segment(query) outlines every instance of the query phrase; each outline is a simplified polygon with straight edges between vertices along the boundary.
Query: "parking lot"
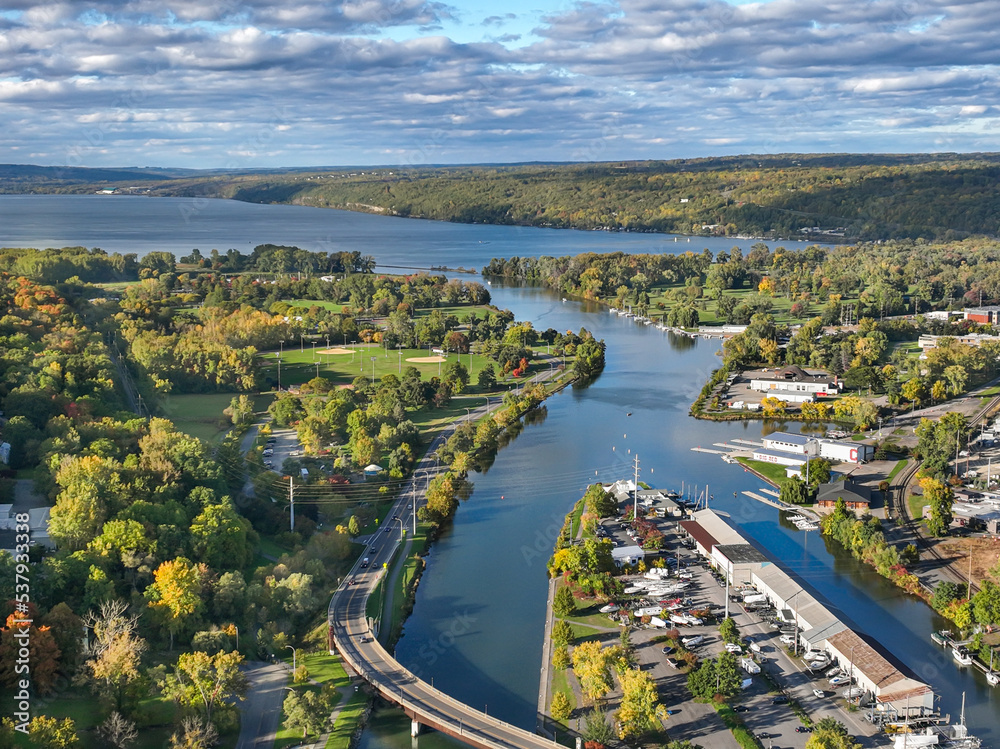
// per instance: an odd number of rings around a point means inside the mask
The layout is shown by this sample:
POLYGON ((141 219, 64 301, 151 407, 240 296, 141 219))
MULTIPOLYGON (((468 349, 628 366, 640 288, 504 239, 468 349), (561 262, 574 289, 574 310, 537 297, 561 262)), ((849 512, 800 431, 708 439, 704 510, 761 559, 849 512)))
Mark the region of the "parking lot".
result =
MULTIPOLYGON (((740 604, 730 600, 730 613, 744 638, 744 652, 750 656, 749 642, 753 642, 758 663, 783 689, 783 694, 771 693, 771 686, 762 674, 754 675, 750 686, 731 703, 767 749, 804 748, 809 733, 796 731, 804 725, 784 700, 786 695, 795 699, 806 711, 814 722, 829 716, 843 723, 864 747, 874 747, 884 743, 884 737, 877 737, 877 729, 863 718, 863 712, 848 713, 839 688, 832 687, 826 678, 812 675, 803 661, 789 655, 780 640, 783 633, 774 627, 766 612, 746 612, 740 604), (813 689, 822 689, 823 697, 815 696, 813 689)), ((671 713, 666 726, 672 740, 686 740, 712 747, 738 747, 737 743, 711 706, 693 701, 687 688, 687 675, 671 664, 671 654, 663 654, 664 644, 655 640, 666 630, 650 627, 633 629, 632 638, 639 666, 649 672, 658 685, 663 703, 671 713)), ((726 590, 713 575, 706 562, 691 549, 685 548, 675 518, 655 521, 667 541, 664 552, 684 574, 687 587, 677 595, 684 598, 683 611, 710 609, 721 621, 726 609, 726 590)), ((684 626, 668 621, 667 628, 677 628, 683 637, 700 636, 705 639, 689 648, 701 658, 714 658, 726 648, 715 624, 684 626)), ((620 545, 635 544, 619 520, 605 520, 601 525, 607 537, 620 545)), ((675 576, 668 579, 674 583, 682 579, 675 576)))

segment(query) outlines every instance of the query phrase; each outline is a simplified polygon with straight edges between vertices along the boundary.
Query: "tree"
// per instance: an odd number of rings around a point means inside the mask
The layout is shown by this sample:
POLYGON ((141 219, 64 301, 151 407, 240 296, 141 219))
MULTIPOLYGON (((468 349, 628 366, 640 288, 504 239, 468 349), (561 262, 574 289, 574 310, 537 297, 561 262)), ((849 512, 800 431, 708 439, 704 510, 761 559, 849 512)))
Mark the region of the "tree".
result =
POLYGON ((164 693, 176 700, 180 704, 202 712, 206 725, 211 724, 212 714, 216 707, 244 699, 248 686, 247 678, 239 669, 245 659, 237 652, 222 652, 212 655, 199 651, 184 653, 179 656, 174 674, 167 677, 164 693))
POLYGON ((218 743, 218 734, 213 724, 203 722, 199 717, 189 716, 184 719, 180 728, 171 735, 169 742, 169 749, 210 749, 218 743))
POLYGON ((489 363, 477 374, 477 382, 480 388, 484 391, 492 391, 496 386, 497 382, 495 370, 493 364, 489 363))
POLYGON ((573 668, 584 692, 590 699, 596 700, 602 697, 610 691, 612 687, 609 659, 610 651, 602 648, 600 643, 596 641, 582 643, 574 648, 572 655, 573 668))
POLYGON ((705 699, 712 697, 716 692, 717 685, 716 678, 716 662, 710 659, 704 659, 696 670, 694 669, 688 673, 687 682, 687 686, 693 697, 705 699))
POLYGON ((115 712, 126 713, 137 697, 136 689, 141 679, 140 665, 142 656, 146 649, 146 641, 136 634, 138 615, 127 615, 128 604, 120 599, 103 603, 98 611, 90 613, 84 621, 94 634, 93 642, 90 653, 91 657, 87 664, 94 690, 112 705, 115 712))
POLYGON ((224 497, 220 503, 207 505, 202 512, 191 521, 190 531, 192 538, 192 547, 200 560, 216 570, 238 570, 246 566, 253 556, 253 542, 256 537, 249 522, 236 511, 229 497, 224 497))
POLYGON ((599 744, 606 745, 610 743, 614 740, 615 736, 613 727, 608 723, 603 712, 599 709, 595 707, 584 715, 584 725, 581 731, 582 738, 588 743, 593 742, 599 744))
POLYGON ((115 710, 97 729, 98 736, 106 743, 115 749, 129 749, 135 742, 138 737, 138 733, 135 722, 129 720, 115 710))
POLYGON ((599 517, 608 517, 616 514, 618 510, 618 504, 615 496, 608 492, 599 484, 595 484, 587 489, 585 496, 588 511, 599 517))
POLYGON ((930 507, 930 515, 925 520, 928 531, 933 535, 938 537, 946 535, 952 520, 952 509, 954 494, 950 486, 937 479, 930 477, 926 477, 920 480, 920 485, 923 490, 925 499, 930 507))
POLYGON ((61 721, 41 714, 30 721, 28 733, 32 747, 39 749, 70 749, 80 744, 79 738, 76 731, 74 721, 69 717, 61 721))
POLYGON ((831 717, 826 717, 817 722, 813 731, 805 745, 806 749, 860 749, 860 744, 855 743, 849 735, 845 726, 831 717))
POLYGON ((797 476, 792 476, 783 483, 780 490, 780 497, 781 501, 791 504, 804 504, 808 502, 809 496, 809 490, 805 482, 797 476))
POLYGON ((569 586, 563 585, 558 588, 553 600, 553 610, 557 617, 563 617, 569 616, 575 612, 576 608, 575 603, 575 599, 569 586))
POLYGON ((573 642, 574 638, 572 627, 569 623, 563 620, 557 620, 552 627, 552 642, 557 647, 564 647, 569 645, 573 642))
POLYGON ((151 609, 161 612, 166 620, 170 635, 170 648, 172 649, 175 634, 179 631, 190 617, 202 607, 203 603, 201 596, 202 583, 200 570, 183 556, 176 559, 163 562, 154 573, 154 581, 144 593, 151 609))
POLYGON ((735 655, 727 651, 720 654, 716 660, 717 693, 730 697, 739 693, 741 688, 741 680, 735 655))
POLYGON ((973 615, 977 623, 989 627, 1000 623, 1000 586, 987 579, 982 582, 980 591, 974 595, 972 599, 973 615))
POLYGON ((720 625, 720 634, 725 642, 734 644, 739 642, 740 637, 738 629, 734 621, 731 617, 726 617, 720 625))
POLYGON ((556 648, 553 654, 552 663, 553 667, 560 670, 563 670, 569 667, 571 663, 569 656, 568 651, 566 646, 556 647, 556 648))
POLYGON ((572 712, 573 707, 569 699, 565 693, 561 691, 556 691, 552 698, 550 708, 550 714, 556 721, 564 722, 569 719, 572 712))
POLYGON ((284 723, 287 730, 302 730, 302 737, 306 738, 309 734, 318 735, 329 725, 331 709, 331 701, 328 694, 323 691, 307 691, 301 692, 293 690, 286 697, 283 704, 284 712, 286 716, 284 723))
POLYGON ((659 726, 659 721, 666 716, 665 708, 660 704, 656 687, 648 673, 637 669, 628 669, 619 676, 622 693, 620 706, 615 715, 619 726, 619 738, 626 739, 636 737, 659 726))

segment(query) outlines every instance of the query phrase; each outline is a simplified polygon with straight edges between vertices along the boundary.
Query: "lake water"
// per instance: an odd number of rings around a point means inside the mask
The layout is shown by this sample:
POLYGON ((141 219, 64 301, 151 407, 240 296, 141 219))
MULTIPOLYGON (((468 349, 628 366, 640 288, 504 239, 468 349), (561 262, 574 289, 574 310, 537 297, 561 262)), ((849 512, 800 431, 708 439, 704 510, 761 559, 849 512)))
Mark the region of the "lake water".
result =
MULTIPOLYGON (((718 342, 678 338, 609 314, 598 305, 568 301, 538 288, 509 288, 493 283, 493 302, 542 328, 577 330, 584 325, 608 343, 606 371, 588 387, 573 387, 549 399, 485 474, 472 475, 476 491, 458 510, 453 524, 431 551, 414 610, 396 651, 401 662, 459 699, 526 728, 534 727, 542 642, 547 559, 564 514, 591 482, 632 476, 632 456, 639 454, 642 480, 660 488, 708 487, 713 507, 727 511, 742 532, 796 573, 845 615, 933 686, 943 711, 958 715, 962 693, 967 692, 967 723, 988 744, 997 745, 998 695, 978 672, 954 668, 949 654, 929 641, 930 632, 943 625, 932 611, 819 537, 779 523, 777 510, 741 496, 743 490, 759 490, 761 481, 713 455, 691 452, 691 447, 743 437, 757 440, 763 431, 761 422, 715 423, 690 419, 686 410, 717 363, 718 342)), ((99 246, 109 251, 244 249, 266 241, 317 250, 360 250, 386 265, 442 265, 481 268, 492 256, 562 255, 585 251, 670 252, 748 248, 755 240, 674 239, 665 236, 446 224, 287 206, 261 206, 232 202, 142 198, 0 196, 0 246, 99 246)), ((385 711, 361 740, 364 748, 412 747, 407 726, 395 711, 385 711)), ((454 745, 444 737, 429 735, 418 740, 425 749, 454 745)))

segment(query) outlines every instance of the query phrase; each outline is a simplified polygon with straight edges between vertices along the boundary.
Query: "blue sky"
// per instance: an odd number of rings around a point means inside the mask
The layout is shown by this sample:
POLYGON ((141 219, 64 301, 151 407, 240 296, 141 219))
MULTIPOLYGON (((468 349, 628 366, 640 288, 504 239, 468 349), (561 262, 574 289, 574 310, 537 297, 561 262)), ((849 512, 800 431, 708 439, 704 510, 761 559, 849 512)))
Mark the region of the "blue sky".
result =
POLYGON ((990 0, 781 0, 729 3, 719 0, 509 0, 505 2, 422 0, 268 0, 99 0, 89 3, 6 0, 0 13, 0 162, 95 166, 132 165, 244 168, 282 166, 662 159, 744 153, 996 151, 1000 122, 997 118, 1000 5, 990 0))

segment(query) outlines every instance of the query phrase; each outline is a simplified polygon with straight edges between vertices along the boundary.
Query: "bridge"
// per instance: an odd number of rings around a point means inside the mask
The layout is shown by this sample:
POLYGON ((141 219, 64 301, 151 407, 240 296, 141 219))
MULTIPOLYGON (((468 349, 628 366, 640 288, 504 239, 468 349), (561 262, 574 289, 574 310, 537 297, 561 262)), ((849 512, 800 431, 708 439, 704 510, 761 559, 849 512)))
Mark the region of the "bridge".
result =
MULTIPOLYGON (((433 471, 431 460, 425 457, 387 516, 384 530, 372 537, 367 555, 344 580, 331 599, 328 614, 331 652, 336 649, 350 667, 369 683, 384 699, 401 707, 411 720, 411 733, 416 736, 421 726, 426 726, 451 736, 471 746, 483 749, 552 749, 559 744, 470 707, 421 680, 399 663, 379 642, 366 617, 366 603, 388 564, 402 544, 402 534, 395 532, 395 521, 405 528, 413 522, 417 495, 416 476, 423 471, 433 471)), ((446 433, 439 436, 428 451, 428 457, 448 438, 446 433)), ((470 415, 475 417, 479 408, 470 415)))

